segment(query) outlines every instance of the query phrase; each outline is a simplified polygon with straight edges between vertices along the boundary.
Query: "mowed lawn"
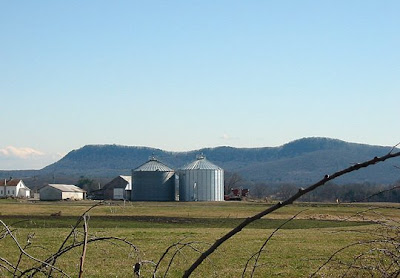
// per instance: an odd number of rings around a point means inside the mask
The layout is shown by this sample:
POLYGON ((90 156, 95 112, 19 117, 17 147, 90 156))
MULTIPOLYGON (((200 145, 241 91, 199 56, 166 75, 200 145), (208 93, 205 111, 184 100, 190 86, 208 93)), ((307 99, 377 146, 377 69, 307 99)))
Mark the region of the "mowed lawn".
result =
MULTIPOLYGON (((151 277, 156 263, 169 247, 170 249, 158 267, 157 277, 173 277, 180 277, 199 255, 203 250, 246 218, 268 208, 271 204, 259 202, 163 202, 105 202, 90 210, 88 219, 89 239, 104 237, 115 237, 133 243, 136 249, 119 239, 101 240, 88 244, 84 267, 84 277, 133 277, 133 265, 137 262, 142 262, 141 273, 143 277, 151 277)), ((365 240, 372 240, 380 236, 380 226, 372 221, 400 221, 399 204, 319 204, 297 203, 275 212, 252 224, 223 244, 193 273, 192 277, 241 277, 246 265, 247 270, 243 277, 249 277, 253 270, 255 259, 250 259, 259 250, 269 236, 274 233, 260 254, 254 273, 254 277, 308 277, 327 261, 334 252, 346 246, 365 240), (299 212, 298 216, 276 231, 279 226, 299 212)), ((92 201, 44 202, 32 202, 13 200, 0 200, 0 219, 10 228, 23 248, 27 243, 27 235, 31 236, 26 252, 36 258, 43 260, 56 252, 77 221, 78 217, 97 202, 92 201), (61 216, 50 216, 60 212, 61 216)), ((72 277, 78 277, 82 246, 77 246, 58 258, 56 266, 72 277)), ((0 240, 0 257, 16 266, 20 252, 14 241, 9 236, 0 240)), ((349 261, 370 246, 356 245, 333 257, 342 261, 349 261)), ((329 273, 332 277, 341 274, 329 264, 318 273, 318 278, 329 273)), ((82 241, 82 223, 66 245, 82 241)), ((19 265, 19 269, 28 269, 36 264, 25 256, 19 265)), ((0 277, 13 277, 4 268, 0 268, 0 277)), ((63 277, 59 272, 55 271, 51 274, 55 277, 63 277)))

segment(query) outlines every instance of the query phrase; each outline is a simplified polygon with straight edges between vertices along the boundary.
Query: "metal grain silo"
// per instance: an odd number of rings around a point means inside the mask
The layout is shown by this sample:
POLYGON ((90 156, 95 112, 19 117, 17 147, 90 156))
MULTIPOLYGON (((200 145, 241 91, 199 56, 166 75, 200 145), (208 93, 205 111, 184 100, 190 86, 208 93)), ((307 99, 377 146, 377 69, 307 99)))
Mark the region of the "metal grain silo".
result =
POLYGON ((202 155, 197 157, 197 160, 185 166, 179 170, 179 201, 224 201, 224 170, 221 168, 210 162, 202 155))
POLYGON ((131 200, 136 201, 175 201, 175 172, 170 168, 159 161, 153 157, 151 157, 148 162, 145 163, 132 171, 132 187, 131 200))

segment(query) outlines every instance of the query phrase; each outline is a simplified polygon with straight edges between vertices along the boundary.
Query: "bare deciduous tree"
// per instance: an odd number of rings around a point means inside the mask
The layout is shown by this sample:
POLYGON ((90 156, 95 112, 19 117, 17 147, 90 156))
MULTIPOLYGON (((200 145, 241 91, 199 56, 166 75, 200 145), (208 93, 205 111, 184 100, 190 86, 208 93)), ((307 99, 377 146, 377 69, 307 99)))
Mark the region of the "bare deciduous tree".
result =
POLYGON ((8 225, 1 220, 0 223, 3 228, 0 234, 0 240, 9 236, 16 245, 20 253, 18 261, 15 265, 4 258, 0 258, 0 267, 4 269, 14 277, 33 277, 39 274, 43 274, 49 277, 53 277, 52 272, 55 271, 59 273, 62 277, 72 277, 63 270, 56 266, 57 259, 66 253, 82 246, 82 251, 79 270, 79 277, 83 277, 84 270, 83 266, 88 245, 97 242, 105 241, 107 242, 112 241, 119 242, 131 247, 137 254, 139 252, 138 248, 132 243, 126 239, 112 236, 98 237, 93 236, 88 239, 88 212, 97 206, 102 205, 102 203, 98 203, 90 208, 80 216, 77 222, 63 242, 57 252, 53 253, 46 260, 41 260, 31 255, 26 251, 27 247, 31 244, 31 240, 34 235, 28 235, 27 244, 22 246, 8 225), (24 256, 33 262, 33 266, 25 269, 20 269, 20 262, 24 256), (77 234, 79 234, 78 227, 82 222, 84 222, 83 229, 83 240, 77 240, 77 234), (72 243, 68 243, 68 240, 73 237, 72 243))

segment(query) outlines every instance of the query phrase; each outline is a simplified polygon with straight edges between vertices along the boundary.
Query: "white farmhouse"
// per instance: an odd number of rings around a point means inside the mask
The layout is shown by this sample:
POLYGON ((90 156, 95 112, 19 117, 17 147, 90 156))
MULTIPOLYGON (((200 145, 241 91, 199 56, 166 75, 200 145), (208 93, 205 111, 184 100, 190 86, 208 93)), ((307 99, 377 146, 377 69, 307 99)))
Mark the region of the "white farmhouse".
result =
POLYGON ((0 180, 0 197, 10 197, 29 198, 31 190, 27 187, 21 179, 11 179, 7 180, 0 180))
POLYGON ((86 195, 86 191, 74 185, 62 184, 48 184, 39 190, 40 196, 40 200, 65 200, 69 199, 74 200, 81 200, 85 199, 86 195))

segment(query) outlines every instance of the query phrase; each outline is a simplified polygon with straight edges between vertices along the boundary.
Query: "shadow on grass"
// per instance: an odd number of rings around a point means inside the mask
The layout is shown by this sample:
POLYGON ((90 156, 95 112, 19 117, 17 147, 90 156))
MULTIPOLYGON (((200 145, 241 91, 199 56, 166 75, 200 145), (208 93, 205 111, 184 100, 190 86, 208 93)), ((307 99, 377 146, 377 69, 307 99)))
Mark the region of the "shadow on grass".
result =
MULTIPOLYGON (((239 218, 189 218, 167 217, 135 216, 94 216, 90 217, 89 224, 91 228, 173 228, 233 228, 245 219, 239 218)), ((77 218, 70 216, 47 217, 39 216, 4 216, 0 218, 9 225, 15 228, 69 228, 76 223, 77 218)), ((282 229, 303 229, 326 228, 360 226, 373 224, 372 222, 360 221, 317 220, 313 219, 295 219, 285 225, 282 229)), ((287 220, 281 219, 261 219, 246 227, 250 229, 274 229, 287 220)))

